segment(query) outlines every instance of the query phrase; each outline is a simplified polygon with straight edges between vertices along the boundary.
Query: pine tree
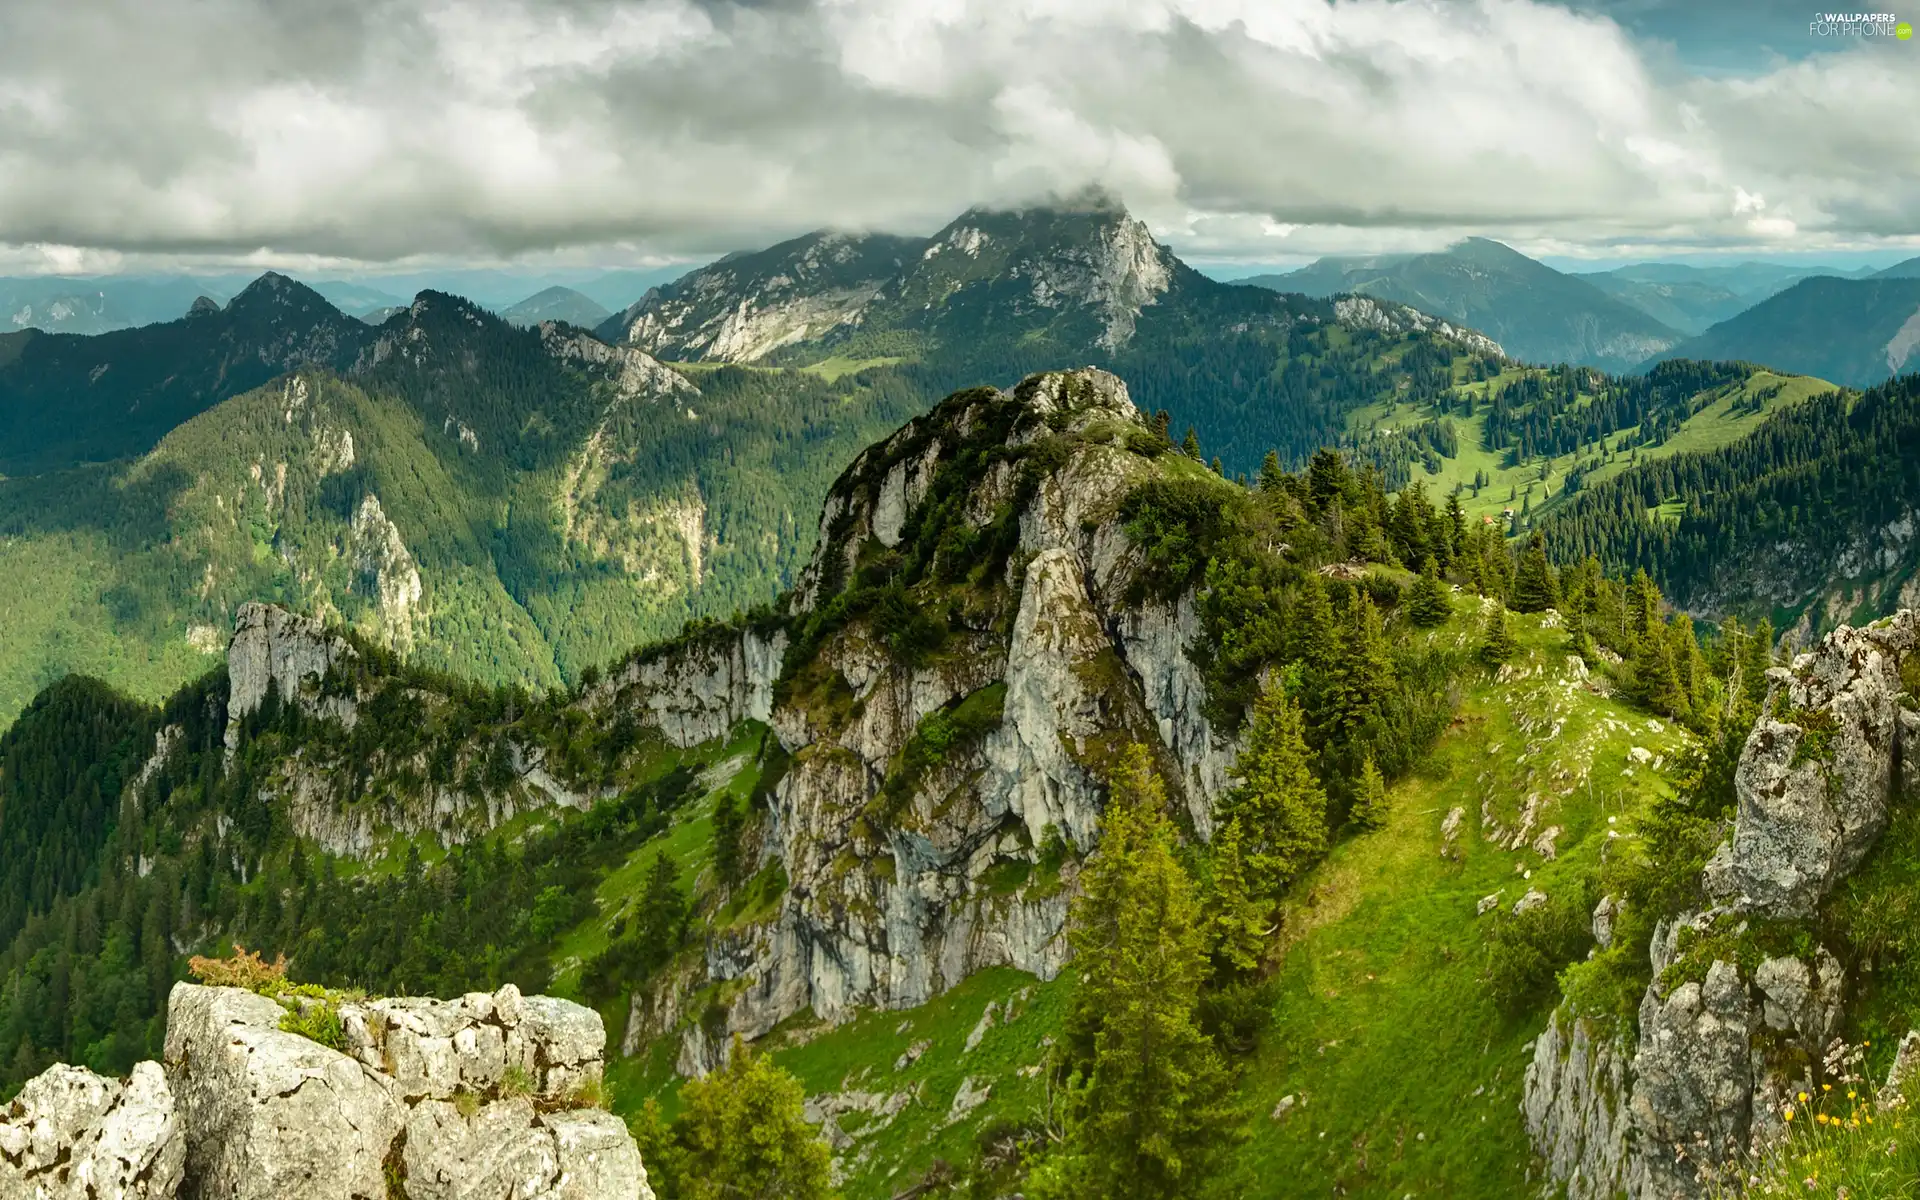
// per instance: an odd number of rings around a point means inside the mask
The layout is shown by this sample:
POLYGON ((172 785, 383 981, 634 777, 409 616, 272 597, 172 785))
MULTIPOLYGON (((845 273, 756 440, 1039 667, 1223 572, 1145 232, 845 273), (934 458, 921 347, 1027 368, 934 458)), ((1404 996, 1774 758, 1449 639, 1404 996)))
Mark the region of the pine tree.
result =
POLYGON ((1238 820, 1228 820, 1216 831, 1208 857, 1210 871, 1205 908, 1210 926, 1214 958, 1232 972, 1247 973, 1257 969, 1267 937, 1270 933, 1272 903, 1255 897, 1250 890, 1242 846, 1243 838, 1238 820))
POLYGON ((1496 602, 1488 612, 1478 653, 1480 660, 1489 667, 1496 667, 1508 661, 1518 649, 1510 629, 1505 607, 1496 602))
POLYGON ((744 877, 741 840, 744 827, 744 815, 739 804, 731 795, 723 794, 716 804, 712 821, 714 833, 713 858, 716 875, 723 891, 730 892, 744 877))
POLYGON ((1182 450, 1188 457, 1197 461, 1201 459, 1202 452, 1195 428, 1189 425, 1182 442, 1182 450))
POLYGON ((1516 571, 1511 596, 1512 611, 1527 613, 1544 611, 1558 605, 1560 597, 1554 573, 1546 557, 1543 535, 1536 530, 1531 536, 1516 571))
POLYGON ((1326 850, 1326 793, 1310 771, 1301 710, 1283 690, 1275 686, 1263 693, 1254 708, 1245 746, 1236 766, 1242 782, 1225 797, 1223 819, 1238 823, 1248 885, 1255 896, 1273 898, 1326 850))
POLYGON ((1388 800, 1384 780, 1370 754, 1363 759, 1360 773, 1356 783, 1351 818, 1356 826, 1363 830, 1374 830, 1384 826, 1389 816, 1388 800))
POLYGON ((1407 599, 1407 611, 1410 618, 1416 625, 1429 628, 1444 624, 1452 615, 1452 603, 1445 584, 1440 579, 1434 559, 1429 559, 1426 569, 1410 590, 1407 599))
POLYGON ((1220 1055, 1198 1024, 1197 1012, 1208 969, 1208 934, 1196 889, 1180 862, 1163 786, 1144 746, 1127 749, 1113 774, 1100 845, 1082 875, 1082 893, 1073 903, 1069 936, 1081 978, 1061 1041, 1067 1098, 1065 1142, 1033 1170, 1025 1192, 1041 1200, 1132 1195, 1190 1197, 1202 1194, 1237 1123, 1231 1107, 1231 1078, 1220 1055))
POLYGON ((1347 743, 1358 737, 1377 712, 1379 702, 1392 684, 1393 672, 1378 611, 1366 593, 1356 590, 1349 599, 1347 614, 1342 626, 1339 652, 1330 675, 1325 702, 1331 732, 1347 743))

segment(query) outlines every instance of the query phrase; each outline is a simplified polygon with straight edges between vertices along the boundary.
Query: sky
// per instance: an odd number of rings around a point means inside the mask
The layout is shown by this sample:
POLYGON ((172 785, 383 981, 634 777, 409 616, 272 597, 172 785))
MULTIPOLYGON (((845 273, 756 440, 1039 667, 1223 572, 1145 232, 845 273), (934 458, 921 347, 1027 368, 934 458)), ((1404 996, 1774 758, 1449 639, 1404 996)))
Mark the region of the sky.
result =
MULTIPOLYGON (((0 5, 0 274, 278 268, 338 276, 438 266, 649 267, 696 261, 822 226, 929 233, 971 205, 1018 206, 1095 183, 1116 193, 1180 254, 1202 264, 1299 263, 1323 254, 1428 249, 1477 233, 1564 264, 1703 257, 1894 261, 1920 252, 1920 38, 1841 36, 1814 26, 1807 2, 1461 0, 409 0, 88 0, 0 5)), ((1897 16, 1920 25, 1920 0, 1891 0, 1897 16)))

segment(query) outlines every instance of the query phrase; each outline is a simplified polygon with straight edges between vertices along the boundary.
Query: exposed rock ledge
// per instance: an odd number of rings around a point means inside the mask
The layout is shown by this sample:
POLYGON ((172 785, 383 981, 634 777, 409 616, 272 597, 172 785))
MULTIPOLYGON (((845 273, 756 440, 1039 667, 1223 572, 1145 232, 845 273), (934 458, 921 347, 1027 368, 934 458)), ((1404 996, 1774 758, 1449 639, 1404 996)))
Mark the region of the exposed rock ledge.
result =
POLYGON ((165 1065, 143 1061, 124 1082, 60 1064, 31 1081, 0 1117, 0 1196, 38 1200, 267 1200, 293 1196, 322 1200, 654 1200, 637 1148, 620 1118, 577 1101, 601 1080, 605 1030, 597 1012, 549 996, 524 997, 512 986, 451 1001, 403 998, 340 1006, 345 1053, 280 1028, 286 1007, 250 991, 183 984, 170 997, 165 1065))
MULTIPOLYGON (((1530 1137, 1560 1189, 1573 1200, 1626 1195, 1635 1200, 1695 1200, 1711 1190, 1706 1174, 1781 1130, 1777 1112, 1792 1091, 1815 1086, 1814 1071, 1841 1027, 1848 981, 1839 961, 1817 944, 1801 956, 1762 957, 1748 969, 1722 958, 1668 971, 1704 933, 1739 939, 1760 920, 1810 922, 1834 887, 1864 860, 1888 822, 1890 803, 1915 801, 1920 763, 1907 748, 1920 740, 1920 715, 1910 710, 1902 662, 1920 651, 1920 617, 1904 610, 1866 628, 1841 627, 1787 668, 1775 668, 1766 710, 1744 745, 1734 780, 1738 803, 1734 830, 1707 865, 1702 882, 1713 907, 1663 922, 1649 947, 1653 979, 1640 1004, 1637 1032, 1608 1033, 1563 1009, 1538 1041, 1527 1076, 1524 1111, 1530 1137)), ((1896 1077, 1912 1068, 1905 1047, 1896 1077)))

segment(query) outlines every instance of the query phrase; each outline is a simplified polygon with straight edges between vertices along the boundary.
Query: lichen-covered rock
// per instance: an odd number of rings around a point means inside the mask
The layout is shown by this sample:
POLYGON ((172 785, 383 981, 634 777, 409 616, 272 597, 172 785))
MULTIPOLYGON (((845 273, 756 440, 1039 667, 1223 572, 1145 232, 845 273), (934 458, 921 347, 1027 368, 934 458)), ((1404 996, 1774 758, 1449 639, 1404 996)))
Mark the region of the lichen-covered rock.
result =
MULTIPOLYGON (((1525 1094, 1529 1132, 1554 1177, 1573 1195, 1606 1194, 1615 1187, 1637 1200, 1695 1200, 1709 1192, 1708 1176, 1783 1131, 1781 1113, 1790 1095, 1814 1084, 1808 1073, 1823 1057, 1842 1026, 1847 977, 1832 955, 1817 946, 1808 957, 1753 954, 1757 924, 1809 921, 1832 889, 1861 862, 1886 824, 1890 800, 1913 783, 1906 765, 1920 721, 1902 702, 1901 660, 1920 649, 1920 624, 1905 610, 1866 629, 1840 628, 1786 669, 1775 669, 1767 712, 1744 745, 1735 776, 1738 805, 1733 833, 1709 861, 1702 882, 1716 907, 1661 923, 1649 949, 1654 978, 1641 1001, 1637 1045, 1602 1054, 1573 1052, 1579 1026, 1562 1012, 1537 1047, 1525 1094), (1705 954, 1706 947, 1731 941, 1745 951, 1705 954), (1593 1102, 1602 1096, 1615 1097, 1604 1120, 1593 1102)), ((1604 905, 1595 914, 1595 935, 1610 934, 1619 912, 1604 905)))
POLYGON ((550 996, 523 997, 511 983, 494 993, 472 993, 455 1000, 396 998, 341 1006, 345 1050, 363 1064, 392 1077, 401 1098, 447 1100, 462 1092, 485 1096, 502 1088, 510 1076, 535 1097, 545 1101, 561 1100, 601 1083, 606 1036, 603 1019, 592 1009, 550 996))
POLYGON ((0 1199, 9 1200, 249 1200, 288 1197, 319 1200, 653 1200, 637 1147, 620 1118, 581 1103, 582 1090, 600 1081, 606 1031, 597 1012, 544 995, 523 998, 512 986, 451 1001, 403 998, 340 1006, 348 1055, 280 1027, 289 1009, 252 991, 181 984, 170 996, 165 1065, 141 1062, 124 1083, 62 1064, 33 1079, 0 1114, 0 1199))
POLYGON ((187 1146, 185 1195, 206 1200, 260 1200, 297 1195, 318 1200, 377 1200, 387 1195, 383 1164, 406 1114, 393 1082, 348 1056, 279 1028, 285 1012, 275 1001, 238 989, 176 984, 169 1005, 165 1063, 177 1100, 187 1146))
POLYGON ((414 1106, 407 1123, 401 1159, 407 1200, 654 1200, 640 1156, 622 1120, 608 1113, 592 1109, 542 1113, 526 1097, 489 1102, 465 1118, 453 1103, 431 1099, 414 1106))
POLYGON ((1920 716, 1900 705, 1899 659, 1920 645, 1920 628, 1912 611, 1904 610, 1891 619, 1860 629, 1843 626, 1787 668, 1775 668, 1768 710, 1777 715, 1759 721, 1743 750, 1735 780, 1739 805, 1734 835, 1708 866, 1707 881, 1711 894, 1733 908, 1782 916, 1808 916, 1838 880, 1857 866, 1886 824, 1889 797, 1912 781, 1895 775, 1902 739, 1920 746, 1920 716))
POLYGON ((169 1200, 177 1194, 183 1177, 185 1145, 172 1094, 163 1072, 156 1063, 142 1062, 125 1082, 103 1078, 82 1068, 57 1065, 27 1083, 11 1105, 0 1111, 0 1195, 21 1200, 169 1200))
POLYGON ((1523 1112, 1528 1132, 1554 1179, 1561 1181, 1570 1200, 1608 1200, 1627 1188, 1626 1140, 1629 1048, 1618 1036, 1589 1020, 1557 1012, 1537 1041, 1526 1073, 1523 1112))

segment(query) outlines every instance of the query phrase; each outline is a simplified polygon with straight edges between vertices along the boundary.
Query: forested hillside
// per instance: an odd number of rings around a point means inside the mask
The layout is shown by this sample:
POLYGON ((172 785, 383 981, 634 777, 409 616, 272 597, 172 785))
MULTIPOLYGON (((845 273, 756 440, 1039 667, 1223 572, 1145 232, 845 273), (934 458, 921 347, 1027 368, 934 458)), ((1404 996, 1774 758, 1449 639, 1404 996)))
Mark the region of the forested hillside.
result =
POLYGON ((1642 465, 1583 493, 1545 518, 1540 526, 1568 557, 1596 556, 1616 570, 1646 569, 1681 603, 1707 612, 1764 613, 1805 635, 1915 605, 1915 509, 1920 497, 1920 376, 1909 375, 1859 394, 1832 392, 1782 412, 1741 440, 1717 449, 1681 454, 1642 465))
POLYGON ((226 663, 154 709, 80 678, 43 693, 0 742, 0 823, 20 904, 0 912, 0 1086, 10 1090, 57 1058, 116 1073, 156 1047, 165 992, 189 954, 239 941, 333 986, 455 994, 509 982, 593 1001, 627 1042, 614 1097, 672 1180, 676 1081, 740 1033, 804 1080, 854 1195, 889 1196, 904 1180, 979 1194, 1110 1194, 1122 1178, 1270 1196, 1281 1179, 1344 1187, 1437 1185, 1470 1195, 1528 1195, 1517 1064, 1462 1055, 1414 1073, 1378 1069, 1381 1054, 1417 1063, 1391 1014, 1424 1013, 1424 1036, 1523 1043, 1544 1018, 1555 970, 1586 955, 1588 888, 1611 817, 1633 816, 1662 786, 1646 764, 1717 728, 1729 677, 1753 678, 1768 641, 1732 631, 1704 646, 1645 576, 1615 582, 1591 562, 1556 573, 1543 537, 1521 545, 1324 450, 1303 470, 1236 484, 1174 445, 1110 377, 1086 371, 958 394, 861 455, 827 492, 820 543, 792 594, 752 622, 698 627, 542 695, 423 670, 374 642, 258 605, 245 608, 226 663), (1432 1118, 1484 1106, 1492 1129, 1443 1131, 1432 1118), (1155 1138, 1115 1135, 1104 1112, 1142 1113, 1155 1138), (1489 890, 1513 914, 1475 918, 1473 897, 1489 890))

